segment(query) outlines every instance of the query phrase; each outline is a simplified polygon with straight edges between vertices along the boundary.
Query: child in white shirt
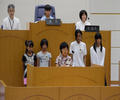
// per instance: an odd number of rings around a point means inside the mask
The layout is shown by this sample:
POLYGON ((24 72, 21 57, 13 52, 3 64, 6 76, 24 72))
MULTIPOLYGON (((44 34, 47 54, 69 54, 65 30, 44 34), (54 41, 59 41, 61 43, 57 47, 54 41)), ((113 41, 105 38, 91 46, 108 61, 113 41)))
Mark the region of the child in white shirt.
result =
POLYGON ((100 33, 96 33, 95 37, 95 41, 94 45, 90 48, 90 53, 91 61, 91 65, 95 65, 93 64, 104 66, 105 54, 105 49, 102 45, 102 37, 100 33))
POLYGON ((75 33, 75 38, 76 40, 71 43, 70 48, 70 54, 72 55, 73 61, 73 66, 78 67, 78 66, 81 67, 85 67, 86 65, 86 58, 87 52, 86 45, 83 41, 82 43, 82 32, 80 30, 76 30, 75 33))

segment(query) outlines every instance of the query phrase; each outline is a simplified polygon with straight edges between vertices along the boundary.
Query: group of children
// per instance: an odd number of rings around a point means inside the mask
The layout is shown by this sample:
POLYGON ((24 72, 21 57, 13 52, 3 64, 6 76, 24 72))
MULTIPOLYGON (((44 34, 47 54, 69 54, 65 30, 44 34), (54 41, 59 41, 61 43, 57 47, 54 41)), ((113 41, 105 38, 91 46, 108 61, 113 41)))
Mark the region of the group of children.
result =
MULTIPOLYGON (((83 41, 82 43, 82 33, 78 28, 75 32, 75 41, 73 41, 70 45, 70 53, 69 51, 69 47, 67 43, 66 42, 62 42, 60 45, 60 53, 58 57, 56 59, 56 63, 55 61, 56 66, 61 67, 59 66, 67 67, 72 66, 79 67, 85 67, 86 65, 86 60, 87 50, 86 45, 83 41)), ((51 65, 51 59, 52 57, 50 52, 48 52, 48 41, 46 39, 42 39, 40 43, 41 49, 41 51, 36 54, 33 51, 33 49, 34 45, 32 41, 25 41, 26 49, 25 54, 24 54, 22 59, 24 66, 24 83, 26 86, 27 82, 27 64, 30 64, 34 66, 43 67, 50 67, 51 65)), ((105 49, 102 45, 102 37, 100 33, 96 33, 95 37, 95 41, 93 45, 90 49, 90 50, 91 65, 95 65, 93 64, 104 66, 105 54, 105 49)))

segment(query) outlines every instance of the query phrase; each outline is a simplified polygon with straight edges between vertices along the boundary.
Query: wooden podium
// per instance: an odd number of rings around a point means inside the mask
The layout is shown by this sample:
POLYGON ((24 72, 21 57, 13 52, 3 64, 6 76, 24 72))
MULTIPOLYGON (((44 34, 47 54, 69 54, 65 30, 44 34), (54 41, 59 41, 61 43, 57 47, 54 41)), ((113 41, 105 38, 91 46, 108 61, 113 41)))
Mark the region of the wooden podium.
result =
POLYGON ((78 67, 48 67, 50 68, 42 67, 34 67, 30 65, 28 65, 27 68, 28 68, 27 71, 27 86, 30 87, 48 86, 104 86, 105 84, 105 80, 104 67, 97 66, 91 67, 84 67, 86 68, 78 67))

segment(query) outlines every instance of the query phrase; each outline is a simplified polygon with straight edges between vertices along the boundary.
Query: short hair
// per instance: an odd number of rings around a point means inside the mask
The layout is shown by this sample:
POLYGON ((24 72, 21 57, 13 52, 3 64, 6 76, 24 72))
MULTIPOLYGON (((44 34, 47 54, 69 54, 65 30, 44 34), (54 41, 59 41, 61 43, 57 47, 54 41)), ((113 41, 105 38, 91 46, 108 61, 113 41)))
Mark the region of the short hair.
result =
POLYGON ((102 39, 102 37, 100 33, 96 33, 94 38, 96 39, 94 40, 101 39, 102 39))
POLYGON ((40 43, 41 49, 43 45, 46 45, 48 48, 48 40, 46 39, 42 39, 40 43))
POLYGON ((81 10, 79 14, 79 17, 82 21, 82 17, 84 13, 85 14, 87 19, 88 15, 86 10, 81 10))
POLYGON ((27 39, 25 42, 25 46, 28 47, 33 47, 34 45, 33 41, 31 40, 28 41, 27 39))
POLYGON ((66 42, 62 42, 60 45, 60 51, 62 54, 62 49, 65 48, 69 49, 69 47, 67 43, 66 42))
POLYGON ((8 6, 8 10, 11 8, 15 9, 15 5, 13 4, 9 4, 8 6))
POLYGON ((78 28, 75 32, 75 38, 76 40, 79 32, 82 36, 82 30, 81 32, 78 28))
POLYGON ((48 5, 45 5, 44 9, 45 7, 45 11, 50 11, 51 10, 51 6, 47 4, 48 5))

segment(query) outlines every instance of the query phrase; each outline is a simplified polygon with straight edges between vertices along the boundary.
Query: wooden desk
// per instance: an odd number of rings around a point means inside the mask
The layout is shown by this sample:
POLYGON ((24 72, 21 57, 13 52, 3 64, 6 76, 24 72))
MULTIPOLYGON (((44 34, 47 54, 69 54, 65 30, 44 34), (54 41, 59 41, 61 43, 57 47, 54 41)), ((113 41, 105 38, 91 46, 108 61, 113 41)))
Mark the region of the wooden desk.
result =
POLYGON ((23 70, 22 57, 25 51, 25 40, 29 39, 28 38, 28 35, 29 31, 6 31, 8 30, 4 31, 3 30, 1 31, 0 32, 0 80, 3 80, 7 85, 12 86, 22 86, 23 82, 23 70))
POLYGON ((96 86, 98 87, 94 86, 92 86, 88 87, 90 86, 78 87, 79 86, 75 87, 52 87, 48 86, 38 87, 16 87, 6 86, 3 81, 0 81, 0 91, 4 88, 4 90, 2 93, 0 92, 0 100, 17 100, 15 99, 20 100, 119 100, 120 96, 120 87, 112 87, 96 86), (1 88, 1 84, 3 87, 3 88, 1 88))
POLYGON ((56 68, 52 67, 48 68, 44 67, 40 68, 42 67, 37 68, 39 67, 32 67, 29 65, 28 64, 28 68, 27 72, 28 71, 27 75, 28 79, 27 78, 28 83, 28 87, 41 86, 104 86, 104 78, 105 80, 104 75, 105 77, 104 71, 104 67, 84 67, 86 68, 78 67, 54 67, 56 68))

